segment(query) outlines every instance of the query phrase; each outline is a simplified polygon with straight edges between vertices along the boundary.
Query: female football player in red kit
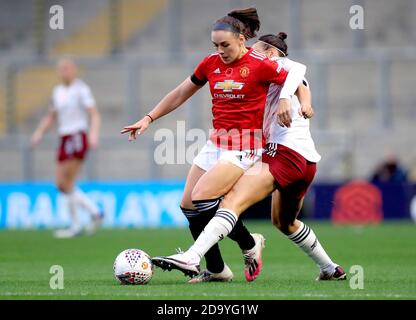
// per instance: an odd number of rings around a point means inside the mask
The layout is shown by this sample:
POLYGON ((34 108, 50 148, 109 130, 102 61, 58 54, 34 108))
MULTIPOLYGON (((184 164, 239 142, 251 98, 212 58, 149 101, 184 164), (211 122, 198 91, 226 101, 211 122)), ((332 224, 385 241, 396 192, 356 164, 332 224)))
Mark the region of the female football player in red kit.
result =
MULTIPOLYGON (((261 25, 255 8, 231 11, 227 16, 216 21, 212 28, 211 39, 216 49, 216 53, 208 55, 198 65, 191 76, 167 95, 144 117, 133 125, 124 127, 121 133, 129 133, 129 140, 135 140, 137 133, 142 134, 152 122, 176 109, 208 82, 212 96, 213 130, 210 135, 210 139, 196 157, 187 178, 181 207, 189 222, 192 235, 196 239, 217 210, 221 197, 229 191, 237 180, 261 157, 264 142, 262 133, 264 108, 270 83, 284 85, 280 97, 279 106, 290 105, 290 99, 301 83, 306 70, 305 65, 295 64, 289 73, 276 62, 268 60, 265 55, 256 52, 252 49, 245 46, 245 41, 256 36, 254 35, 261 25)), ((257 234, 251 235, 239 219, 229 238, 237 241, 243 252, 246 280, 253 281, 261 269, 261 255, 264 244, 264 236, 257 234), (255 269, 256 273, 249 273, 248 269, 255 269)), ((221 261, 222 265, 217 264, 218 246, 212 260, 206 253, 207 269, 219 280, 229 280, 233 276, 231 270, 221 261)), ((192 276, 197 272, 184 272, 192 276)))
MULTIPOLYGON (((266 105, 264 124, 264 132, 267 142, 266 149, 261 161, 253 165, 234 185, 229 192, 225 195, 220 208, 195 242, 186 252, 166 257, 153 257, 153 262, 163 268, 168 267, 190 272, 198 270, 199 262, 205 251, 229 233, 240 216, 247 208, 266 197, 273 192, 272 209, 272 223, 319 266, 320 272, 317 280, 346 280, 346 273, 338 264, 334 263, 323 248, 313 230, 297 218, 303 203, 304 197, 314 177, 316 170, 316 164, 322 158, 317 152, 310 132, 308 119, 314 114, 310 106, 301 104, 297 97, 292 97, 292 105, 289 115, 285 114, 276 102, 282 89, 280 85, 272 84, 269 89, 266 105)), ((261 36, 253 48, 267 55, 270 59, 278 61, 286 69, 290 70, 294 62, 287 58, 286 34, 281 32, 278 36, 272 35, 261 36)), ((252 273, 258 272, 254 268, 248 271, 252 273)))

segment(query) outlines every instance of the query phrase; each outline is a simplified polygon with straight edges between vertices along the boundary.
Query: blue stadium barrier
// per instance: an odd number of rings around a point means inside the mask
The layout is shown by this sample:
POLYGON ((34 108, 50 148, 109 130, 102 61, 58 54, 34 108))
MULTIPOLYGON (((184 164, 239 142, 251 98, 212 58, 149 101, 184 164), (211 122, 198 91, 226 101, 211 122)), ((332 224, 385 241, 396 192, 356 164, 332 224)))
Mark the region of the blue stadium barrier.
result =
MULTIPOLYGON (((380 190, 382 199, 382 212, 384 220, 395 219, 409 219, 411 216, 410 211, 410 207, 412 199, 416 199, 416 185, 408 184, 385 183, 374 185, 380 190)), ((314 204, 313 209, 313 218, 318 219, 330 219, 334 203, 334 198, 335 194, 340 187, 345 184, 333 183, 335 184, 316 184, 312 186, 313 200, 314 204)))
MULTIPOLYGON (((153 181, 141 182, 87 182, 78 184, 99 206, 106 214, 103 226, 107 228, 167 227, 187 227, 187 222, 179 208, 184 185, 184 181, 153 181)), ((64 227, 69 225, 69 213, 65 204, 65 200, 60 194, 53 183, 0 183, 0 229, 39 229, 64 227)), ((416 211, 416 185, 403 185, 387 184, 377 186, 381 192, 383 200, 382 209, 384 219, 407 219, 411 217, 410 209, 412 205, 416 211)), ((308 218, 319 219, 330 219, 333 206, 335 193, 342 184, 314 184, 308 194, 310 206, 305 203, 304 216, 308 218)), ((270 219, 270 197, 249 209, 243 218, 263 218, 270 219)), ((85 226, 89 221, 89 215, 80 208, 80 221, 85 226)))
MULTIPOLYGON (((153 181, 149 182, 112 182, 80 183, 79 187, 89 195, 99 206, 105 212, 104 227, 126 228, 131 227, 182 227, 187 225, 186 219, 178 206, 183 192, 184 182, 168 181, 159 182, 153 181)), ((0 187, 0 228, 21 229, 65 227, 69 224, 69 213, 64 199, 52 183, 2 183, 0 187)), ((80 210, 80 219, 83 226, 89 222, 89 217, 87 213, 80 210)))

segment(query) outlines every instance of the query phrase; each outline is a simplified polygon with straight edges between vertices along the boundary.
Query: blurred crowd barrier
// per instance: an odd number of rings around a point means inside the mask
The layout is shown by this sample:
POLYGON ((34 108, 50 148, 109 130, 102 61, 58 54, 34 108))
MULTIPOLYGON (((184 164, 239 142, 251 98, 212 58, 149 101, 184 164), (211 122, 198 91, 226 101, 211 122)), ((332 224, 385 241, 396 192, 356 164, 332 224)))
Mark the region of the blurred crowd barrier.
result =
MULTIPOLYGON (((415 215, 416 191, 416 184, 392 184, 374 185, 364 181, 359 180, 341 184, 314 184, 305 200, 305 205, 301 214, 304 219, 330 220, 334 223, 343 224, 375 224, 380 223, 384 220, 407 219, 415 215)), ((184 185, 182 181, 141 181, 139 182, 111 182, 81 183, 80 185, 101 208, 105 214, 104 228, 138 228, 181 227, 187 226, 187 221, 179 207, 184 185)), ((64 227, 70 223, 68 207, 52 183, 14 183, 12 184, 0 184, 0 229, 44 229, 64 227)), ((253 206, 243 215, 244 219, 270 219, 270 197, 253 206)), ((89 222, 89 214, 80 211, 80 222, 86 226, 89 222)))

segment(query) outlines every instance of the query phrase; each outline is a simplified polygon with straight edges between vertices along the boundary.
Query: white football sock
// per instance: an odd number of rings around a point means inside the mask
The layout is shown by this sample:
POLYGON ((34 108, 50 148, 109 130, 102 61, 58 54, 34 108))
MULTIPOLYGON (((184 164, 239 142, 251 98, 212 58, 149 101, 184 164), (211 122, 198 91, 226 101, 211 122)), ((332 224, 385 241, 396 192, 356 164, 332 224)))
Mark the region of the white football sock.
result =
POLYGON ((198 258, 201 259, 210 248, 216 243, 223 239, 231 232, 235 225, 239 217, 232 211, 227 209, 218 209, 215 215, 205 227, 193 245, 189 249, 186 253, 193 257, 194 259, 198 258))
POLYGON ((80 229, 80 224, 79 220, 77 207, 77 203, 74 192, 69 192, 71 193, 63 193, 63 195, 67 200, 68 207, 71 218, 71 229, 78 230, 80 229))
POLYGON ((312 229, 302 222, 300 222, 300 227, 295 232, 287 237, 291 240, 309 256, 320 268, 323 272, 334 273, 336 265, 332 261, 325 251, 321 245, 312 229))
POLYGON ((89 212, 91 216, 96 216, 98 215, 100 211, 98 207, 82 190, 78 188, 76 188, 73 193, 78 204, 84 208, 89 212))

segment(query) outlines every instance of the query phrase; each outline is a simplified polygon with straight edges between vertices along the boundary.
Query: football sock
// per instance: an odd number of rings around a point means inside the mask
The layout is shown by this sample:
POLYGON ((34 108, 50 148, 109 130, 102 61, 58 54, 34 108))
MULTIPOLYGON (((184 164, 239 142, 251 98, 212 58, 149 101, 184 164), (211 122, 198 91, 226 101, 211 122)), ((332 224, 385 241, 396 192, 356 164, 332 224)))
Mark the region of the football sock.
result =
POLYGON ((216 244, 230 233, 234 227, 239 217, 232 211, 227 209, 219 209, 211 220, 206 226, 193 245, 189 248, 190 249, 186 252, 192 255, 196 258, 201 258, 212 246, 216 244))
POLYGON ((291 240, 310 257, 312 258, 315 263, 319 266, 321 270, 325 272, 332 273, 335 271, 335 265, 325 251, 321 245, 312 229, 302 222, 300 222, 300 227, 295 232, 287 237, 291 240))
POLYGON ((73 191, 68 193, 63 193, 63 196, 66 198, 68 206, 68 210, 70 214, 71 220, 71 229, 78 230, 80 229, 80 224, 78 214, 77 205, 74 193, 73 191))
MULTIPOLYGON (((255 242, 249 231, 247 229, 239 218, 234 228, 228 236, 229 238, 238 243, 239 247, 243 250, 247 250, 251 249, 255 246, 255 242)), ((220 202, 222 198, 207 200, 197 200, 193 201, 194 206, 198 209, 198 212, 203 213, 207 217, 209 217, 203 225, 199 233, 200 233, 208 222, 214 217, 217 210, 220 202)))
POLYGON ((228 236, 231 239, 237 242, 241 250, 245 250, 244 251, 252 249, 255 245, 255 240, 239 218, 235 226, 231 232, 228 236))
POLYGON ((200 213, 208 213, 213 211, 215 216, 216 209, 217 209, 222 198, 215 198, 217 199, 199 200, 193 200, 192 202, 194 206, 198 211, 200 213))
MULTIPOLYGON (((206 225, 211 219, 215 215, 215 211, 210 210, 201 213, 197 210, 193 209, 186 209, 181 207, 182 211, 188 220, 189 224, 189 228, 191 232, 193 239, 196 240, 206 225)), ((207 251, 205 255, 206 267, 210 272, 215 273, 219 273, 223 271, 224 267, 224 263, 218 244, 215 244, 211 249, 207 251)), ((217 209, 218 204, 212 208, 217 209)), ((213 200, 215 202, 217 201, 213 200)))
POLYGON ((95 216, 99 215, 100 210, 96 204, 80 189, 76 188, 73 193, 76 201, 77 203, 78 204, 84 208, 89 212, 91 216, 95 216))

